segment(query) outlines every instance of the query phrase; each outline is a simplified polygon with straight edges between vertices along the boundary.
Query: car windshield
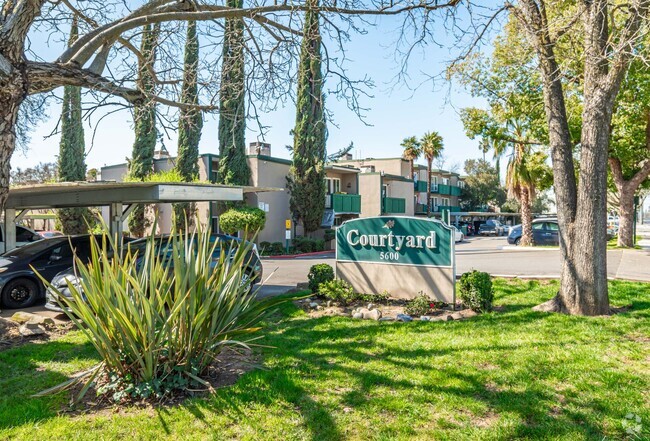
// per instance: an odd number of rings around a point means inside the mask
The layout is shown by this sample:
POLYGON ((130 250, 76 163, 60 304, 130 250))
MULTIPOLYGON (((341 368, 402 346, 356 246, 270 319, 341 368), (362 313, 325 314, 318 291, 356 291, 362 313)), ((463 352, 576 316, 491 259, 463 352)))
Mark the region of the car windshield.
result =
POLYGON ((61 244, 69 239, 66 237, 58 237, 56 238, 46 239, 22 246, 22 247, 11 250, 3 255, 5 257, 11 257, 19 259, 33 256, 52 247, 61 244))

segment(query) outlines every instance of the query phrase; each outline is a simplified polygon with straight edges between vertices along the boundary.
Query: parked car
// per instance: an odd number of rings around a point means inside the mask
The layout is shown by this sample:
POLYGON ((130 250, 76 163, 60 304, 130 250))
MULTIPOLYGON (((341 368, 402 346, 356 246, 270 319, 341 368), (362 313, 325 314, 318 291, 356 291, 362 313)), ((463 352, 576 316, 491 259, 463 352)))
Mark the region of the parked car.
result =
POLYGON ((454 238, 456 243, 461 242, 464 240, 464 235, 461 230, 460 230, 454 226, 452 226, 452 227, 454 231, 454 238))
POLYGON ((73 250, 82 258, 88 258, 90 247, 90 235, 85 235, 69 237, 65 236, 39 240, 39 241, 16 248, 0 256, 0 291, 3 306, 7 308, 20 308, 29 307, 45 295, 45 289, 36 272, 50 282, 59 272, 70 267, 73 263, 73 250))
POLYGON ((62 233, 58 231, 40 231, 36 233, 41 236, 43 238, 50 238, 64 236, 63 233, 62 233))
POLYGON ((493 219, 491 219, 480 225, 478 233, 480 235, 488 235, 501 236, 504 232, 504 228, 500 221, 493 219))
MULTIPOLYGON (((42 239, 42 237, 36 232, 28 228, 22 226, 16 225, 16 246, 21 247, 25 245, 42 239)), ((4 225, 0 224, 0 252, 4 252, 4 236, 5 238, 4 229, 4 225)))
MULTIPOLYGON (((533 245, 559 245, 559 226, 556 219, 536 219, 532 221, 533 245)), ((522 231, 522 225, 517 225, 512 227, 507 239, 509 244, 519 245, 521 241, 522 231)))
MULTIPOLYGON (((244 272, 242 280, 242 284, 247 284, 251 287, 262 280, 263 269, 257 248, 254 244, 245 259, 247 263, 244 272)), ((73 267, 69 267, 57 274, 51 281, 52 286, 64 296, 69 299, 72 295, 69 289, 69 284, 80 287, 80 280, 73 267)), ((218 264, 221 254, 221 250, 227 250, 240 244, 243 240, 231 236, 220 234, 216 234, 211 237, 220 243, 215 249, 212 261, 214 265, 218 264)), ((46 301, 45 308, 59 312, 63 311, 59 304, 57 291, 49 287, 46 294, 46 301)), ((159 257, 170 251, 167 246, 169 243, 169 235, 157 237, 156 239, 157 246, 156 251, 159 257)), ((131 241, 127 246, 133 253, 137 251, 141 254, 146 249, 148 238, 131 241)), ((143 258, 139 258, 137 265, 141 264, 143 258)))

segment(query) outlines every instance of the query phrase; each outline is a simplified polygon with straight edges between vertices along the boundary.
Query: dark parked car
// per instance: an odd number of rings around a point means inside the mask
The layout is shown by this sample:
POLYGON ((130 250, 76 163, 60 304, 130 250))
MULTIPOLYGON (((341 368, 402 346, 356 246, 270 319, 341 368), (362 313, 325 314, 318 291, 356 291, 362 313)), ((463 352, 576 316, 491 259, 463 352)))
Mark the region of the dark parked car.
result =
POLYGON ((491 219, 480 225, 478 233, 480 235, 488 235, 501 236, 504 232, 504 227, 502 223, 497 220, 491 219))
MULTIPOLYGON (((537 219, 532 221, 533 245, 550 245, 559 246, 559 227, 556 219, 537 219)), ((508 236, 507 240, 509 244, 519 245, 521 240, 522 232, 522 225, 517 225, 512 227, 508 236)))
POLYGON ((465 221, 458 222, 462 231, 462 226, 466 227, 467 232, 467 236, 472 236, 476 234, 473 222, 465 221))
POLYGON ((73 248, 81 258, 88 258, 90 247, 90 235, 81 235, 70 237, 66 236, 40 240, 9 251, 0 257, 0 289, 3 306, 7 308, 22 308, 30 306, 45 295, 44 286, 35 272, 36 271, 44 278, 49 281, 58 273, 70 267, 73 263, 73 248))
MULTIPOLYGON (((245 258, 246 263, 247 261, 242 282, 251 286, 261 281, 263 273, 262 264, 256 246, 254 245, 245 258)), ((79 287, 79 279, 73 268, 69 267, 64 271, 62 271, 52 279, 51 284, 64 296, 68 298, 73 297, 68 287, 69 282, 79 287)), ((227 235, 218 234, 212 235, 212 239, 218 241, 219 245, 215 249, 212 262, 215 266, 219 261, 222 249, 226 251, 237 246, 243 240, 227 235)), ((57 299, 57 293, 52 289, 47 289, 47 295, 46 308, 58 312, 62 311, 57 299)), ((156 251, 159 256, 169 253, 169 236, 161 236, 156 239, 157 243, 156 251)), ((147 238, 135 240, 127 245, 132 252, 138 251, 140 256, 145 249, 147 244, 147 238)), ((138 264, 142 263, 142 259, 138 259, 138 264)))

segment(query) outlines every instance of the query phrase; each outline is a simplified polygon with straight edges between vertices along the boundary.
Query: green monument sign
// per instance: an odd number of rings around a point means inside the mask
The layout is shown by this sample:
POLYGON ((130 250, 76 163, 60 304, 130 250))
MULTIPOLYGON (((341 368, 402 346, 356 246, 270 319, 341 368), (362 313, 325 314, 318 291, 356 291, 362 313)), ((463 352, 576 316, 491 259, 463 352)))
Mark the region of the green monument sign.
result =
POLYGON ((454 289, 455 279, 454 228, 436 219, 394 216, 381 216, 377 217, 355 219, 343 223, 336 231, 336 251, 337 275, 352 284, 357 292, 374 293, 386 291, 397 297, 412 298, 423 292, 431 297, 448 302, 455 301, 454 289))

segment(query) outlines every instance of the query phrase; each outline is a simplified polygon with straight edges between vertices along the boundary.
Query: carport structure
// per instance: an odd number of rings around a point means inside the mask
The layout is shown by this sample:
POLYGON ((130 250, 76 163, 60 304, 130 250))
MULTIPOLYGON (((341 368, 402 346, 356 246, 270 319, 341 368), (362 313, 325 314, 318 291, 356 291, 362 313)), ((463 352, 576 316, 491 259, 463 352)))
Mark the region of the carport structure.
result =
POLYGON ((16 231, 15 226, 30 209, 56 209, 60 208, 109 206, 109 228, 112 235, 122 236, 123 223, 137 204, 149 204, 191 202, 244 201, 244 194, 274 191, 282 191, 282 189, 241 186, 229 186, 204 183, 119 182, 98 181, 48 184, 11 188, 4 209, 4 252, 16 247, 16 231))

